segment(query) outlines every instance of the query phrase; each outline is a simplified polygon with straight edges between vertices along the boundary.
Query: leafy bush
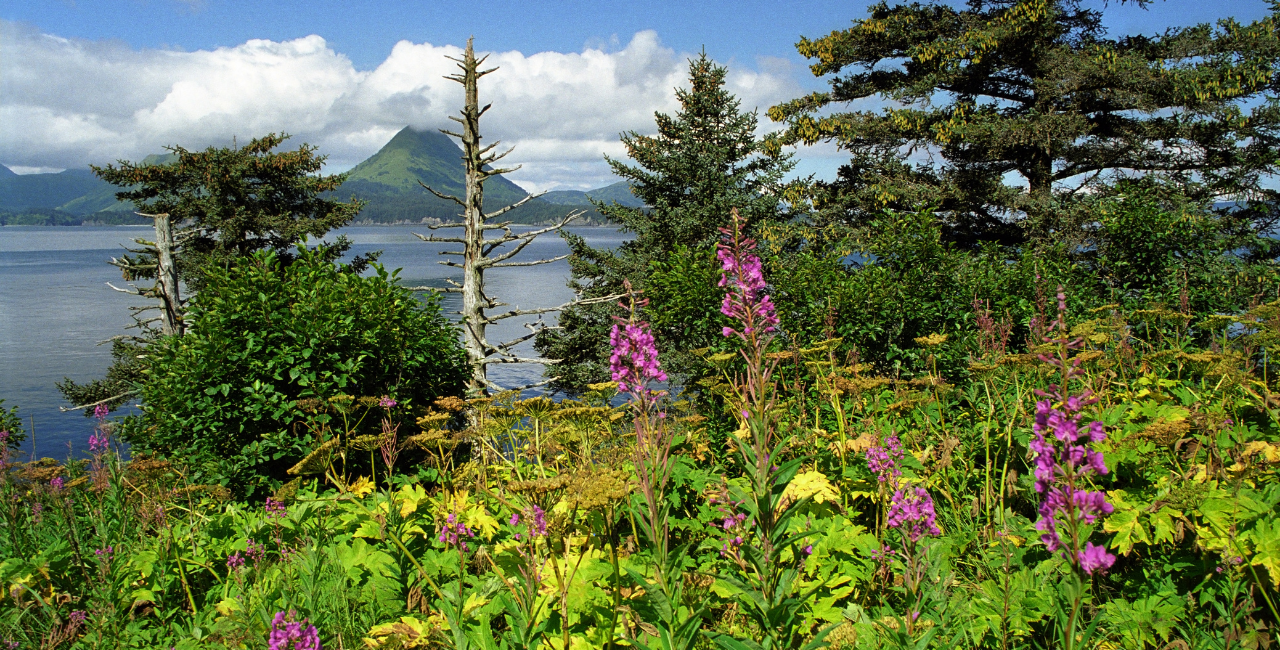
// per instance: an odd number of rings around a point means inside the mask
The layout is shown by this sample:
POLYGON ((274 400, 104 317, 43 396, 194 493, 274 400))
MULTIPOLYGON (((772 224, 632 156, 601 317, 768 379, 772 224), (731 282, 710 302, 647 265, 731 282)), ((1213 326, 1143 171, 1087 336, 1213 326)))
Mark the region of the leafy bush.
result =
POLYGON ((5 410, 4 405, 4 400, 0 398, 0 432, 7 432, 3 440, 0 440, 0 447, 6 447, 17 449, 26 438, 20 418, 17 413, 19 407, 15 406, 5 410))
POLYGON ((1082 277, 1103 300, 1122 302, 1132 308, 1142 308, 1153 302, 1174 306, 1196 316, 1247 309, 1250 300, 1267 292, 1267 282, 1274 282, 1274 241, 1258 234, 1245 219, 1228 210, 1214 210, 1188 201, 1178 190, 1155 183, 1141 184, 1129 183, 1118 189, 1116 195, 1101 201, 1096 211, 1098 219, 1093 232, 1093 249, 1082 253, 1082 277))
POLYGON ((403 405, 422 406, 439 397, 460 394, 466 363, 455 333, 434 300, 420 301, 409 291, 394 285, 395 275, 376 265, 374 277, 360 277, 328 262, 324 248, 309 250, 299 246, 295 262, 286 265, 271 252, 258 252, 231 268, 210 270, 205 289, 190 302, 188 334, 154 346, 143 392, 144 416, 129 429, 128 440, 138 448, 186 455, 208 476, 248 494, 277 484, 287 469, 308 452, 307 417, 299 400, 328 399, 338 395, 390 396, 403 405))

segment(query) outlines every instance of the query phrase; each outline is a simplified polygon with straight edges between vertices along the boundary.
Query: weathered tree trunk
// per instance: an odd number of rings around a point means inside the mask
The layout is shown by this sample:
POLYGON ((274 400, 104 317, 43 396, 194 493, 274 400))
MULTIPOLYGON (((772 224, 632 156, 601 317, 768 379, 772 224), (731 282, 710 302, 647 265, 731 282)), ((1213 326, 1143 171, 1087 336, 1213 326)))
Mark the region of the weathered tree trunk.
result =
POLYGON ((483 249, 483 183, 486 177, 480 144, 479 121, 480 113, 477 85, 478 77, 490 71, 480 72, 470 38, 461 65, 463 72, 461 81, 464 87, 465 101, 461 119, 453 118, 463 124, 460 139, 462 143, 465 175, 464 214, 464 241, 462 296, 462 319, 464 331, 464 348, 473 369, 473 376, 468 385, 469 392, 481 392, 486 388, 488 347, 484 309, 487 303, 483 293, 484 280, 483 249))
MULTIPOLYGON (((463 223, 430 226, 431 230, 461 226, 464 230, 462 237, 442 237, 414 234, 424 241, 462 244, 462 251, 446 251, 442 254, 462 257, 461 261, 441 261, 445 265, 462 268, 462 282, 443 291, 462 294, 463 304, 461 310, 464 348, 473 369, 467 390, 473 395, 482 394, 489 389, 502 389, 487 378, 487 366, 494 363, 547 363, 555 360, 523 358, 512 352, 515 345, 533 338, 546 325, 525 323, 530 333, 496 345, 486 339, 487 326, 503 319, 555 312, 580 301, 574 301, 552 308, 514 309, 491 315, 485 311, 507 305, 487 295, 484 289, 484 272, 491 268, 540 265, 565 259, 567 255, 527 262, 509 262, 539 235, 558 230, 581 215, 581 211, 570 213, 554 225, 520 234, 512 232, 509 221, 490 224, 489 220, 520 206, 540 195, 528 195, 517 202, 490 213, 484 213, 483 184, 489 177, 515 170, 489 167, 511 152, 493 153, 497 141, 482 147, 478 120, 490 107, 478 105, 477 79, 497 69, 479 70, 485 58, 477 59, 470 38, 463 57, 455 60, 463 73, 446 77, 463 85, 465 97, 461 117, 449 116, 462 126, 461 132, 441 131, 460 140, 463 150, 465 184, 463 198, 445 194, 423 184, 424 188, 438 197, 455 202, 463 209, 463 223), (501 231, 502 235, 489 239, 485 238, 485 231, 501 231), (494 254, 497 249, 508 243, 513 244, 511 250, 494 254)), ((419 290, 436 289, 431 287, 412 287, 419 290)), ((613 300, 619 296, 608 296, 602 300, 613 300)))
POLYGON ((157 266, 157 287, 162 303, 162 334, 167 335, 183 335, 184 329, 179 291, 179 280, 173 256, 175 245, 171 219, 169 213, 154 215, 154 225, 156 234, 157 266))

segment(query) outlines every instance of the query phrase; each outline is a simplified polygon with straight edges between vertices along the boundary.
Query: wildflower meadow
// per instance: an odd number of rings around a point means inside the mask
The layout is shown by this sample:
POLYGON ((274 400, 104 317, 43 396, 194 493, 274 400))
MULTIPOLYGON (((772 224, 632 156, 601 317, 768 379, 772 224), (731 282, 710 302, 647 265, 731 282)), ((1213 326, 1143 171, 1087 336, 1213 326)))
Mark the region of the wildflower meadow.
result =
MULTIPOLYGON (((1188 345, 1186 314, 1170 309, 1131 314, 1114 307, 1073 314, 1065 286, 1043 313, 1038 337, 1016 354, 1007 328, 975 301, 977 335, 964 384, 932 371, 908 379, 869 372, 865 364, 835 356, 839 338, 794 346, 783 333, 758 250, 734 212, 716 249, 722 336, 732 351, 706 354, 717 371, 702 387, 713 399, 671 394, 641 294, 631 291, 609 333, 611 381, 561 401, 505 393, 407 406, 390 396, 338 396, 309 405, 316 443, 285 485, 261 500, 236 498, 230 486, 198 483, 181 459, 122 455, 111 417, 98 410, 86 460, 21 462, 3 445, 0 642, 11 648, 595 648, 763 650, 786 648, 1266 648, 1274 642, 1280 558, 1278 407, 1258 354, 1280 339, 1279 302, 1197 326, 1222 328, 1210 350, 1188 345), (353 422, 380 421, 372 433, 357 433, 353 422)), ((951 334, 922 339, 924 350, 940 350, 951 334)))

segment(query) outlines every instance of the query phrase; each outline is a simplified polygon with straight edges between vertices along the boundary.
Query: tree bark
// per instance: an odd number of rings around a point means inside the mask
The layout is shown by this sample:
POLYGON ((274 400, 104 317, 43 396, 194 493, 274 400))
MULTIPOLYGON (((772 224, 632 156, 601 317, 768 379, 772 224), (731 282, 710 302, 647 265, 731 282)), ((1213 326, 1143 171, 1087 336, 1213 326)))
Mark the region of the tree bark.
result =
POLYGON ((172 335, 183 335, 184 329, 179 291, 179 280, 173 256, 174 248, 174 237, 171 219, 169 213, 154 215, 155 241, 157 252, 157 285, 162 303, 163 314, 162 319, 162 333, 167 336, 172 335))
POLYGON ((484 275, 483 254, 483 189, 484 173, 479 130, 478 79, 480 75, 471 40, 469 39, 461 65, 463 72, 461 81, 464 87, 465 99, 461 122, 462 126, 461 140, 465 169, 463 278, 462 287, 462 315, 464 347, 474 372, 468 386, 468 392, 483 393, 487 383, 487 364, 483 363, 487 355, 486 321, 484 310, 487 302, 483 292, 484 275))

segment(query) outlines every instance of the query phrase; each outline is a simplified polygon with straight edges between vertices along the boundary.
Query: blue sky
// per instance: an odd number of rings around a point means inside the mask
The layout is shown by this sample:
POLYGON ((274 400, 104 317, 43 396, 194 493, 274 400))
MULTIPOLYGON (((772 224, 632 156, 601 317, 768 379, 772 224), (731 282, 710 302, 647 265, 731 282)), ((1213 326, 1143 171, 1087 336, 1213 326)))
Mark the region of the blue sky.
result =
MULTIPOLYGON (((405 122, 427 127, 442 123, 452 90, 426 78, 448 70, 430 63, 474 34, 478 49, 495 51, 507 76, 490 77, 495 105, 494 135, 517 145, 516 158, 527 166, 512 178, 529 188, 590 187, 608 180, 601 153, 619 154, 615 141, 620 130, 650 130, 653 110, 672 110, 671 88, 683 79, 683 57, 702 49, 731 70, 731 86, 747 108, 767 106, 824 85, 812 77, 793 46, 801 35, 819 37, 864 15, 867 1, 757 2, 419 2, 151 0, 0 0, 0 162, 23 171, 45 170, 146 154, 166 142, 194 146, 254 133, 226 133, 237 128, 286 130, 322 147, 337 170, 349 167, 368 155, 405 122), (588 86, 598 75, 612 75, 608 93, 588 86)), ((1111 1, 1104 14, 1111 34, 1145 33, 1232 16, 1247 23, 1268 11, 1263 0, 1164 0, 1146 9, 1111 1)), ((839 160, 832 150, 801 151, 805 169, 827 175, 839 160)))
MULTIPOLYGON (((361 69, 374 69, 400 40, 460 45, 471 34, 487 47, 531 53, 544 51, 573 52, 591 46, 625 43, 636 31, 655 30, 667 46, 690 53, 704 46, 716 60, 753 63, 758 56, 783 57, 803 62, 793 49, 800 35, 815 37, 846 26, 851 19, 865 15, 866 1, 744 2, 667 1, 663 2, 504 1, 486 2, 359 2, 335 0, 3 0, 0 15, 7 20, 28 22, 53 35, 88 39, 120 39, 134 48, 208 49, 239 44, 251 39, 289 40, 317 33, 361 69)), ((1260 19, 1267 7, 1261 0, 1162 0, 1142 10, 1134 3, 1111 2, 1104 15, 1113 34, 1138 32, 1153 33, 1171 26, 1210 22, 1231 14, 1241 21, 1260 19)))

